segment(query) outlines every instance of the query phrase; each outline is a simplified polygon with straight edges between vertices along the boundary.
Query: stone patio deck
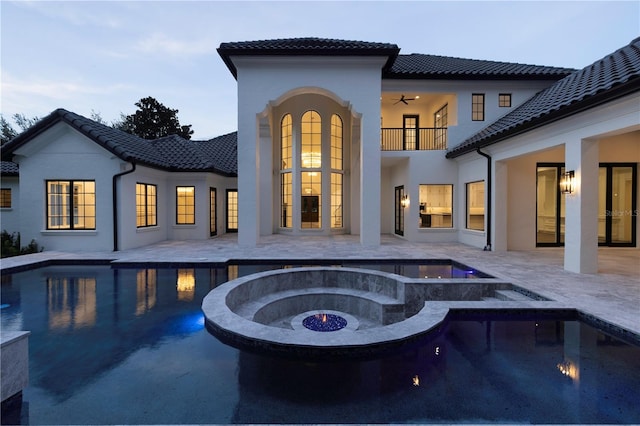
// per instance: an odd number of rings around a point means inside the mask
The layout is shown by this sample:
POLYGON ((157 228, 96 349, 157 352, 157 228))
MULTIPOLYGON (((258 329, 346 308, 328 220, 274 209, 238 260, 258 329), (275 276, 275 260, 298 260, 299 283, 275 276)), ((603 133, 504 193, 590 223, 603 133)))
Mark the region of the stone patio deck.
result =
POLYGON ((429 243, 412 243, 391 235, 383 235, 379 247, 364 247, 360 245, 358 236, 344 235, 329 237, 294 237, 283 235, 273 235, 262 238, 256 247, 239 247, 235 234, 227 234, 217 238, 201 241, 168 241, 140 248, 115 252, 85 252, 79 253, 51 251, 5 259, 1 261, 0 268, 5 271, 15 267, 23 267, 53 260, 77 261, 108 260, 131 263, 200 263, 225 262, 231 259, 276 259, 293 260, 316 259, 452 259, 571 307, 640 335, 640 250, 633 248, 600 248, 598 274, 580 274, 564 271, 563 266, 563 248, 543 248, 527 251, 488 252, 461 244, 429 243))

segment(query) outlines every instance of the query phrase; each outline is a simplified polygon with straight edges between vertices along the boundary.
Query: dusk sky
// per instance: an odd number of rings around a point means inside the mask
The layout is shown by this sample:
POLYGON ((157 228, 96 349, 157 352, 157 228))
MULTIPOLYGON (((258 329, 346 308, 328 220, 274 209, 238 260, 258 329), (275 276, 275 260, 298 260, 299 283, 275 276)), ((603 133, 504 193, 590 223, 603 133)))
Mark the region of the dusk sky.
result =
POLYGON ((574 1, 564 2, 480 1, 342 2, 200 1, 186 2, 164 1, 66 1, 0 1, 1 28, 1 112, 7 120, 15 113, 43 117, 59 107, 90 117, 93 110, 109 123, 136 110, 134 103, 150 95, 167 106, 179 110, 180 124, 193 124, 194 139, 207 139, 236 130, 237 111, 236 82, 216 52, 222 42, 298 37, 317 37, 395 43, 401 48, 401 53, 418 53, 565 67, 582 68, 625 45, 640 35, 640 1, 574 1))

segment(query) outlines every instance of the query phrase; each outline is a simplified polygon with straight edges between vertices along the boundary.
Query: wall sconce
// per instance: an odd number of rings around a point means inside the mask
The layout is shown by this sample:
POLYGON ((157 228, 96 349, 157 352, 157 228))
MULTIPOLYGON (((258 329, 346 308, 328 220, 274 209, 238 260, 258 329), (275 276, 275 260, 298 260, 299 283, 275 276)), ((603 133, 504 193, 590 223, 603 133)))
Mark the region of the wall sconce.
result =
POLYGON ((560 191, 565 194, 570 194, 574 192, 575 188, 575 171, 571 170, 564 173, 563 174, 560 181, 560 191))
POLYGON ((403 195, 401 199, 401 205, 403 208, 407 208, 408 207, 410 203, 409 196, 407 195, 403 195))

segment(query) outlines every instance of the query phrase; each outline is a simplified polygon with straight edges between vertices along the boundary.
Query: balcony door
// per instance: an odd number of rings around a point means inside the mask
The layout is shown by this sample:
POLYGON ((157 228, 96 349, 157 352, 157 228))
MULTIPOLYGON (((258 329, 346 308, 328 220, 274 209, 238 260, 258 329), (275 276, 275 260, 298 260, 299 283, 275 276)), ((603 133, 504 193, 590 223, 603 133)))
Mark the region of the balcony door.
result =
POLYGON ((403 150, 414 150, 418 149, 419 143, 419 115, 403 115, 403 150))

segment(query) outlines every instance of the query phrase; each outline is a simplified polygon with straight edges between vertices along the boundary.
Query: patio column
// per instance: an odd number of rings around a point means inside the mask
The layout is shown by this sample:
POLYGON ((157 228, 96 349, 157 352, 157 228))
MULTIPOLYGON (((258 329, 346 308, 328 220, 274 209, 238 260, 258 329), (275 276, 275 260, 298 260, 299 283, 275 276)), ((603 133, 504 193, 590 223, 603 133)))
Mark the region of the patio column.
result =
POLYGON ((598 182, 599 162, 598 142, 587 140, 574 140, 565 143, 565 165, 566 171, 575 171, 575 186, 571 194, 563 194, 566 198, 565 231, 564 269, 575 273, 597 273, 598 269, 598 182))
POLYGON ((380 245, 380 226, 381 216, 380 212, 381 204, 381 155, 379 142, 380 138, 380 130, 379 123, 374 120, 365 120, 366 117, 375 117, 379 116, 379 107, 377 112, 375 111, 367 115, 364 114, 361 122, 360 166, 360 241, 362 246, 376 246, 380 245))

